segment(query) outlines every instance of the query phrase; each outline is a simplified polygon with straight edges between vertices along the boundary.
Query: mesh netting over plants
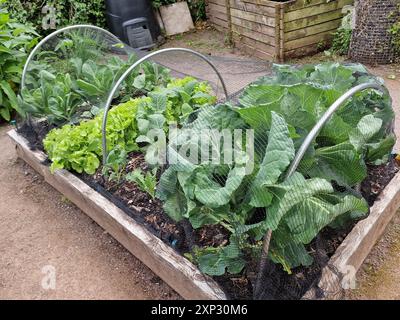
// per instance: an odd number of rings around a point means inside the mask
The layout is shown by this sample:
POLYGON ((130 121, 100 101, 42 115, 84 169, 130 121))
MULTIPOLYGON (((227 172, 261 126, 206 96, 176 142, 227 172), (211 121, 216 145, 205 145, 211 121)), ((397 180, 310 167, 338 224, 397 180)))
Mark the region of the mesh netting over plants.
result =
POLYGON ((395 62, 399 57, 399 52, 396 50, 394 41, 395 36, 391 30, 400 19, 400 0, 384 0, 380 1, 370 0, 360 0, 357 5, 356 26, 353 32, 352 40, 350 50, 350 55, 353 60, 369 64, 387 64, 395 62))
POLYGON ((18 124, 19 131, 27 137, 33 146, 45 150, 52 170, 68 169, 106 197, 217 281, 231 298, 278 299, 299 299, 317 283, 330 258, 357 221, 366 217, 377 196, 399 169, 391 154, 395 139, 392 126, 394 116, 388 92, 381 87, 383 80, 370 75, 362 65, 329 63, 303 66, 273 65, 255 60, 209 57, 209 62, 188 52, 166 52, 144 62, 127 76, 113 97, 105 128, 106 138, 103 142, 102 127, 107 98, 121 76, 133 63, 146 54, 121 45, 102 31, 82 28, 60 33, 38 51, 28 69, 26 84, 18 99, 26 121, 18 124), (350 89, 361 84, 369 85, 347 99, 317 134, 296 166, 296 158, 318 122, 332 104, 350 89), (209 63, 213 64, 225 80, 228 96, 227 100, 222 84, 209 63))

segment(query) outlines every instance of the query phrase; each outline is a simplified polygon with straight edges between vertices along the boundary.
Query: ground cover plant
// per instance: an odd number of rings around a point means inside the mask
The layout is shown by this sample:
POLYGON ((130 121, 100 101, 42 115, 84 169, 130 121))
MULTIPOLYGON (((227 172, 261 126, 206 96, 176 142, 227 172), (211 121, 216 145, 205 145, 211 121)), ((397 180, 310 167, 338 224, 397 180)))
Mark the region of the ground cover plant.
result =
POLYGON ((71 1, 61 0, 44 1, 38 0, 6 0, 5 6, 17 20, 24 24, 30 23, 33 24, 40 34, 44 36, 59 28, 69 25, 80 24, 90 24, 102 27, 106 27, 105 6, 105 1, 101 0, 75 0, 71 1))

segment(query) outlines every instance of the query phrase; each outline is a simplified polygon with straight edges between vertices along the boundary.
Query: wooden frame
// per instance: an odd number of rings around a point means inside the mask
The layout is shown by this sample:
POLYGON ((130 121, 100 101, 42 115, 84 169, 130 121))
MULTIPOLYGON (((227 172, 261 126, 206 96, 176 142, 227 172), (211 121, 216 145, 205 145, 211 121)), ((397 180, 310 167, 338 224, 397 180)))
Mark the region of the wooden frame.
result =
POLYGON ((277 2, 266 0, 207 0, 207 14, 210 22, 219 30, 226 30, 232 34, 235 45, 252 55, 273 61, 283 61, 289 58, 298 57, 314 52, 325 46, 331 41, 333 34, 341 24, 341 20, 343 16, 342 10, 344 6, 353 4, 355 0, 333 0, 329 2, 325 0, 290 0, 283 2, 277 2))
MULTIPOLYGON (((47 158, 43 152, 30 150, 27 141, 13 129, 7 133, 15 145, 18 156, 44 177, 45 181, 57 189, 108 232, 128 250, 150 268, 185 299, 212 299, 221 300, 227 298, 224 292, 214 280, 203 274, 190 262, 126 214, 111 202, 74 175, 66 170, 59 170, 52 174, 47 166, 42 163, 47 158)), ((308 299, 318 299, 322 298, 335 299, 341 298, 343 294, 343 288, 352 280, 373 247, 400 206, 400 171, 386 187, 370 210, 370 215, 365 219, 359 222, 348 235, 330 260, 327 267, 323 269, 322 278, 315 288, 311 288, 303 298, 308 299)))

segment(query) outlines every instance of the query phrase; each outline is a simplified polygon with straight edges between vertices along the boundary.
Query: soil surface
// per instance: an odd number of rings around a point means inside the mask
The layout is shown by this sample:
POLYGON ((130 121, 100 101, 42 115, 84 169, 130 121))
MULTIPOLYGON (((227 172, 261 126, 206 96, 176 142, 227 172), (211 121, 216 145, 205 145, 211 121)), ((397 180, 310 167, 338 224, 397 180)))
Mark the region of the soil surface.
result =
POLYGON ((5 133, 12 127, 2 126, 0 130, 0 144, 2 148, 0 155, 0 299, 180 299, 177 294, 149 269, 134 257, 92 220, 50 186, 37 174, 21 160, 17 160, 14 148, 5 133), (55 270, 55 289, 51 289, 53 283, 45 281, 55 270), (49 284, 44 289, 41 282, 49 284))

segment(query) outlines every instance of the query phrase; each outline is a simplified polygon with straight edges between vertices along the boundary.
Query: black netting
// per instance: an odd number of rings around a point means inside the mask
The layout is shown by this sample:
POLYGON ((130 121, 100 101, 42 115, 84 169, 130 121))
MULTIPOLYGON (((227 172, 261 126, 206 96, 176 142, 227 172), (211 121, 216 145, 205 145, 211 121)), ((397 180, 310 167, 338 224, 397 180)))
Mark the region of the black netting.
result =
POLYGON ((350 50, 350 56, 355 61, 368 64, 387 64, 395 62, 399 57, 399 53, 394 44, 394 34, 390 31, 394 26, 396 22, 400 20, 400 2, 397 0, 369 1, 359 1, 357 5, 356 27, 353 32, 350 50))

